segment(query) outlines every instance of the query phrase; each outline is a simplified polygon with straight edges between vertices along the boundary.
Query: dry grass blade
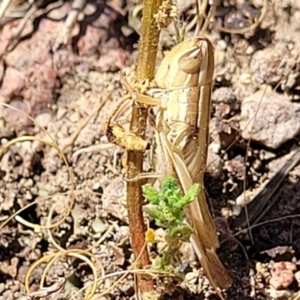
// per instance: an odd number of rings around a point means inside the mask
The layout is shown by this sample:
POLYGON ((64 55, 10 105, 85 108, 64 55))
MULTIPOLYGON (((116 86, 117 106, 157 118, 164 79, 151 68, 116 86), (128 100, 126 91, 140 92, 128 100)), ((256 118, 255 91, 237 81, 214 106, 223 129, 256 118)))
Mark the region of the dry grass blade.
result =
MULTIPOLYGON (((276 200, 276 197, 273 198, 271 203, 268 204, 268 202, 278 189, 287 175, 300 161, 300 147, 294 151, 291 157, 287 160, 278 172, 263 186, 262 186, 260 190, 251 201, 251 202, 247 207, 249 218, 249 223, 253 225, 257 223, 269 210, 276 200)), ((246 225, 246 221, 245 212, 243 212, 238 218, 235 223, 235 227, 243 227, 246 225)))
POLYGON ((0 23, 1 21, 2 20, 4 15, 8 8, 14 1, 15 0, 3 0, 2 2, 1 0, 0 11, 0 23))
POLYGON ((265 18, 268 11, 268 0, 264 0, 262 10, 261 8, 261 13, 258 19, 251 25, 247 27, 235 29, 233 28, 226 28, 217 24, 215 24, 216 28, 221 31, 228 33, 235 34, 244 34, 250 31, 254 31, 262 22, 265 18))
MULTIPOLYGON (((30 293, 29 280, 33 272, 39 265, 43 263, 47 263, 42 276, 40 286, 43 287, 45 280, 46 275, 48 271, 57 259, 68 256, 77 258, 87 263, 93 272, 94 280, 91 288, 84 299, 91 299, 95 293, 97 286, 98 275, 97 274, 98 272, 96 268, 94 263, 87 257, 91 257, 97 264, 101 266, 101 262, 91 253, 87 251, 79 249, 68 250, 62 251, 52 254, 47 255, 35 262, 31 265, 26 275, 25 280, 25 285, 27 293, 30 293)), ((102 277, 104 276, 104 272, 102 267, 102 277)))
MULTIPOLYGON (((11 51, 15 48, 18 43, 24 29, 28 23, 34 15, 39 15, 45 14, 46 16, 48 12, 63 5, 65 3, 62 1, 56 1, 53 3, 48 3, 45 1, 29 1, 26 3, 27 11, 19 12, 16 17, 14 12, 11 16, 6 17, 8 10, 20 6, 24 4, 17 0, 5 0, 1 2, 0 11, 0 24, 1 20, 4 25, 3 19, 8 19, 8 22, 15 19, 20 19, 14 29, 14 32, 12 36, 12 41, 7 46, 6 50, 11 51)), ((78 20, 79 16, 83 11, 86 4, 86 0, 75 0, 72 4, 72 9, 68 14, 64 24, 63 30, 59 34, 56 39, 53 49, 57 50, 62 44, 65 45, 69 42, 74 26, 78 20)))
POLYGON ((78 19, 79 14, 81 13, 86 4, 86 0, 74 0, 72 4, 72 8, 68 15, 64 25, 63 31, 61 33, 57 38, 56 42, 56 46, 53 48, 57 49, 60 44, 67 44, 69 40, 74 26, 78 19))
MULTIPOLYGON (((72 136, 70 140, 63 148, 63 152, 65 153, 69 148, 73 148, 76 140, 81 132, 88 123, 99 114, 100 111, 104 106, 110 98, 113 92, 111 91, 103 101, 103 98, 101 102, 98 106, 93 113, 84 120, 84 122, 80 125, 72 136)), ((87 149, 83 150, 82 151, 82 152, 86 152, 89 150, 87 149)), ((77 155, 81 152, 77 152, 76 156, 77 155)), ((93 146, 91 147, 95 147, 97 146, 93 146)))
MULTIPOLYGON (((69 166, 68 162, 61 148, 57 145, 55 141, 49 133, 32 118, 28 115, 21 111, 9 105, 4 103, 0 103, 2 105, 6 107, 14 110, 20 113, 25 115, 34 123, 49 137, 50 141, 48 139, 31 136, 24 136, 16 138, 12 140, 1 146, 0 151, 0 157, 14 144, 19 142, 30 141, 35 141, 35 140, 39 141, 56 149, 60 157, 64 162, 67 167, 69 177, 70 187, 70 197, 69 204, 62 219, 54 223, 47 226, 39 226, 39 228, 53 228, 58 226, 64 222, 66 217, 70 214, 75 200, 74 193, 75 188, 74 185, 74 175, 72 170, 69 166)), ((38 225, 23 220, 23 222, 27 226, 35 229, 38 225)), ((8 218, 7 220, 0 225, 0 228, 3 228, 13 217, 17 215, 17 213, 8 218)), ((20 210, 21 211, 26 209, 34 204, 39 200, 34 201, 36 202, 31 203, 25 207, 20 210)))
MULTIPOLYGON (((29 296, 33 299, 37 299, 41 297, 46 297, 51 293, 61 288, 60 281, 58 282, 59 286, 55 285, 49 288, 43 288, 46 274, 53 264, 57 259, 66 256, 70 256, 78 258, 86 262, 92 270, 95 280, 87 298, 90 299, 95 292, 97 285, 97 275, 98 271, 90 260, 85 256, 92 256, 100 267, 103 278, 104 274, 104 270, 99 261, 88 251, 78 249, 66 250, 59 246, 52 237, 50 229, 58 226, 64 222, 66 218, 70 213, 74 203, 75 199, 73 180, 74 177, 72 169, 70 168, 63 152, 44 128, 40 126, 36 121, 26 114, 19 110, 4 103, 0 104, 4 106, 15 110, 25 115, 39 127, 49 137, 51 141, 37 137, 29 136, 24 136, 16 138, 1 146, 0 153, 1 155, 8 150, 10 146, 16 143, 30 140, 31 141, 37 140, 46 144, 56 149, 68 168, 70 184, 70 202, 63 217, 58 222, 51 223, 54 205, 50 210, 46 225, 43 226, 31 223, 19 217, 17 214, 44 199, 38 199, 21 209, 6 220, 0 226, 2 229, 14 216, 20 222, 30 228, 39 229, 47 229, 50 239, 54 245, 59 251, 56 253, 45 256, 31 265, 26 275, 25 282, 25 286, 29 296), (44 271, 41 281, 41 289, 34 293, 30 293, 29 282, 30 277, 35 268, 43 262, 49 262, 44 271)), ((50 196, 45 198, 50 198, 54 196, 50 196)))
POLYGON ((62 289, 65 282, 65 278, 61 277, 51 286, 45 288, 43 287, 39 289, 40 290, 28 294, 28 297, 33 300, 38 299, 46 298, 50 295, 57 292, 61 289, 62 289))

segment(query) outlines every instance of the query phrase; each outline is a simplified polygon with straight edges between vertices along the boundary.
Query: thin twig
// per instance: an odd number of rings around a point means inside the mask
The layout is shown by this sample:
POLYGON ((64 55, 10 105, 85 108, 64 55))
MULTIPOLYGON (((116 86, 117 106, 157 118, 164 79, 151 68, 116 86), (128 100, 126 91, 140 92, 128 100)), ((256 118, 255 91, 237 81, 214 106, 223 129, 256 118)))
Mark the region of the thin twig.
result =
MULTIPOLYGON (((154 75, 156 59, 157 47, 159 39, 159 30, 153 16, 158 10, 163 0, 145 0, 144 5, 139 53, 136 76, 139 83, 142 84, 153 79, 154 75)), ((145 267, 150 264, 147 249, 144 245, 145 241, 145 232, 146 228, 144 223, 142 207, 143 200, 140 181, 129 181, 127 184, 127 200, 129 221, 130 227, 132 248, 136 258, 141 252, 140 261, 136 268, 145 267)), ((134 103, 132 111, 132 117, 130 125, 130 131, 139 137, 144 138, 145 134, 148 111, 146 107, 142 107, 134 103)), ((127 162, 126 177, 129 179, 135 178, 138 174, 142 172, 143 153, 135 151, 127 151, 127 162)), ((149 279, 138 277, 138 285, 142 294, 153 290, 153 280, 149 279)))

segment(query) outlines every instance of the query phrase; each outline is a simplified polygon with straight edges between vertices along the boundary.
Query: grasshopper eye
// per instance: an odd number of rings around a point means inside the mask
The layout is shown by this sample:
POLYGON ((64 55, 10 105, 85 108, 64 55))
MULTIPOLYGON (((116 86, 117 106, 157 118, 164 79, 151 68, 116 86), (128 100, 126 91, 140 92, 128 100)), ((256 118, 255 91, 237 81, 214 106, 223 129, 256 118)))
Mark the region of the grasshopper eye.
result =
POLYGON ((179 59, 178 63, 181 70, 187 73, 193 74, 199 72, 203 55, 201 50, 200 48, 196 48, 187 52, 181 57, 179 59))

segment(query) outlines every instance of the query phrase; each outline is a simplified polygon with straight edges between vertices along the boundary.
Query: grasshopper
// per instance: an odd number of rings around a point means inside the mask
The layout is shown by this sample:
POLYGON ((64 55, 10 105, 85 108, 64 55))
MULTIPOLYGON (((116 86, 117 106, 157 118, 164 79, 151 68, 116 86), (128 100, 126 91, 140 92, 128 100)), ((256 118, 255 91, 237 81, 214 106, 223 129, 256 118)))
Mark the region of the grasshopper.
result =
POLYGON ((206 38, 200 36, 185 40, 176 46, 165 56, 158 69, 155 78, 156 88, 152 88, 142 94, 135 92, 131 93, 132 98, 139 103, 158 107, 155 122, 156 158, 155 165, 156 174, 140 174, 138 179, 153 177, 157 178, 159 173, 176 175, 185 193, 193 184, 198 183, 202 187, 197 199, 191 203, 186 215, 187 222, 194 228, 195 232, 191 238, 191 242, 198 258, 206 274, 214 288, 228 288, 231 284, 231 279, 218 257, 215 251, 219 246, 215 225, 207 205, 203 181, 207 158, 207 151, 209 135, 209 127, 212 83, 214 68, 214 51, 211 42, 206 38))

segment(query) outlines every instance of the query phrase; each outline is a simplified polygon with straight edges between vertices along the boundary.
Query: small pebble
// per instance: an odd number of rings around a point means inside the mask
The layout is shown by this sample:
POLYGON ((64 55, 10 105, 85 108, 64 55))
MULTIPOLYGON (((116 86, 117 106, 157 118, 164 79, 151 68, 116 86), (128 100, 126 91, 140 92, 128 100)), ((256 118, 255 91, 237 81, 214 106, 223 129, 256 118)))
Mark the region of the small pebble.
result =
POLYGON ((41 126, 45 128, 47 127, 49 123, 52 119, 52 116, 50 112, 43 112, 45 113, 40 113, 40 114, 36 116, 35 121, 41 126))
POLYGON ((242 73, 240 76, 240 82, 246 85, 248 85, 252 84, 252 78, 251 74, 247 73, 242 73))

